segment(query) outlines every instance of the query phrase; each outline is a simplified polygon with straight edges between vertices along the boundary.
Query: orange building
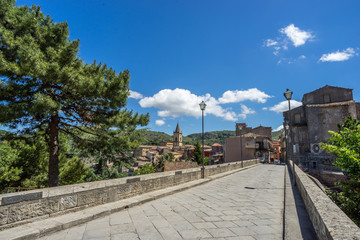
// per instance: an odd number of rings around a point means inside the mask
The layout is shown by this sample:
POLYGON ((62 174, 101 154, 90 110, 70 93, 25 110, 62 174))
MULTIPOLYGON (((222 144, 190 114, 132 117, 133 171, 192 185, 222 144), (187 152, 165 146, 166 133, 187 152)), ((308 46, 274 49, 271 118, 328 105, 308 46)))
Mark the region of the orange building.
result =
POLYGON ((279 160, 281 157, 281 147, 280 140, 272 140, 273 144, 273 157, 275 160, 279 160))

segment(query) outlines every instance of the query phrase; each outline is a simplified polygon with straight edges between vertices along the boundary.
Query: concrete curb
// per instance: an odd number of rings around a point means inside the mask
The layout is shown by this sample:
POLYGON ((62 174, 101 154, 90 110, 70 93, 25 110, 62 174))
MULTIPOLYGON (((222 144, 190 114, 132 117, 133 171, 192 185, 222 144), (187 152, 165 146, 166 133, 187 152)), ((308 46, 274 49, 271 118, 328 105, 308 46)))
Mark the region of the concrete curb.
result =
POLYGON ((115 202, 100 205, 83 210, 37 221, 9 229, 4 230, 0 232, 0 239, 16 240, 25 239, 35 239, 52 233, 70 228, 110 214, 154 200, 186 190, 190 188, 205 184, 216 179, 224 177, 259 165, 258 163, 254 165, 211 176, 204 179, 200 179, 175 186, 147 193, 115 202))

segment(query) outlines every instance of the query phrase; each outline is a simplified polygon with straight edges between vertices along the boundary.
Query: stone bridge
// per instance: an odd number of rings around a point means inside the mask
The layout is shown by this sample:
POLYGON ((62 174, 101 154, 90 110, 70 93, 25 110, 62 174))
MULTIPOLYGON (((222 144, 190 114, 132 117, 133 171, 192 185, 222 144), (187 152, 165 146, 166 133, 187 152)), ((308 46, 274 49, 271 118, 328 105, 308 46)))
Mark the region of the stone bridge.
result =
POLYGON ((256 159, 246 161, 205 167, 205 178, 201 180, 201 170, 197 168, 103 181, 51 188, 20 193, 1 195, 0 217, 0 239, 163 239, 360 239, 360 230, 322 191, 317 182, 310 179, 299 168, 295 167, 295 176, 297 187, 293 186, 292 168, 285 165, 259 164, 256 159))

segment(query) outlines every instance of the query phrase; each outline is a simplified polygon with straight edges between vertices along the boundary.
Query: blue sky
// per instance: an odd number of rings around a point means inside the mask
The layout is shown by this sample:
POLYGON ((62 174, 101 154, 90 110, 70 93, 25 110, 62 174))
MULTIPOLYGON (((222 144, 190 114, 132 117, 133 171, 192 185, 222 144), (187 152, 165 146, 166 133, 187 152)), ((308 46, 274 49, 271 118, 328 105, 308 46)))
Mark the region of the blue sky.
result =
POLYGON ((253 127, 261 125, 275 129, 282 125, 282 111, 285 106, 283 92, 289 87, 294 93, 294 105, 298 104, 304 94, 328 84, 354 89, 354 100, 360 101, 360 77, 360 1, 354 1, 207 1, 153 0, 144 1, 124 0, 42 1, 20 0, 16 5, 41 5, 43 13, 50 15, 56 22, 68 21, 71 39, 80 39, 80 57, 90 63, 94 60, 103 62, 117 71, 129 69, 131 76, 130 87, 132 94, 128 101, 128 108, 141 113, 149 112, 151 118, 148 128, 154 131, 160 131, 172 134, 178 121, 184 135, 201 132, 201 112, 198 104, 204 99, 207 104, 205 123, 205 131, 235 130, 235 122, 244 122, 253 127))

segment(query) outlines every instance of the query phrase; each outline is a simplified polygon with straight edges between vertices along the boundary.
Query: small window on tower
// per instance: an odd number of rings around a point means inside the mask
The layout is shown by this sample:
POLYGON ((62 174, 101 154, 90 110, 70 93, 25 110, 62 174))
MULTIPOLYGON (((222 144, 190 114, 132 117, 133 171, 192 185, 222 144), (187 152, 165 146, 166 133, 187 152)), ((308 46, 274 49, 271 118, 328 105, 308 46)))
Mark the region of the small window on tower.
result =
POLYGON ((329 94, 325 94, 324 97, 324 103, 330 103, 331 102, 330 95, 329 94))
POLYGON ((301 114, 297 113, 299 114, 295 114, 295 123, 300 123, 301 119, 301 114))

